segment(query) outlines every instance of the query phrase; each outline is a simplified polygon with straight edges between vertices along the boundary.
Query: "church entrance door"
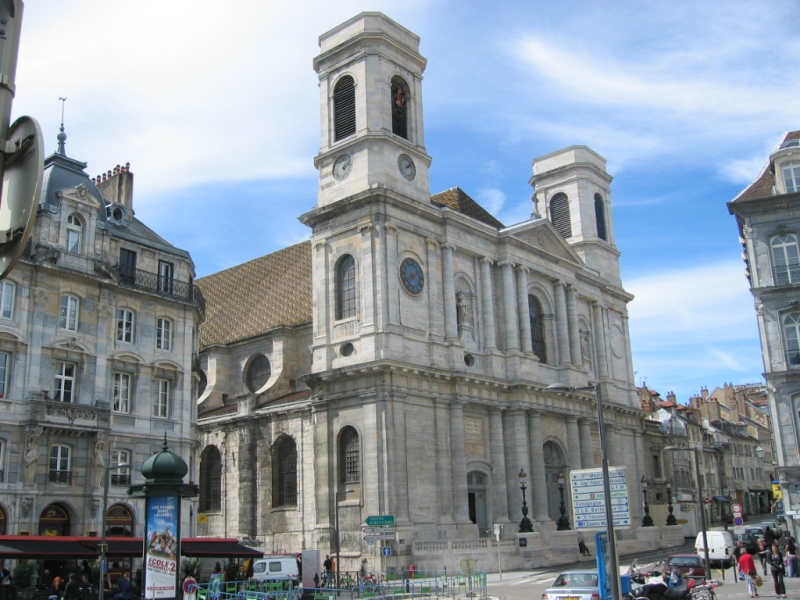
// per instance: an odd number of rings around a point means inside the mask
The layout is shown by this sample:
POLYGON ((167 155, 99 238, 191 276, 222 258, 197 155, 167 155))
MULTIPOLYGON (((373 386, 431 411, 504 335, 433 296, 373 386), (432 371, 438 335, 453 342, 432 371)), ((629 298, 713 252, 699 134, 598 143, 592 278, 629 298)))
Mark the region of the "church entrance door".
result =
POLYGON ((566 473, 563 455, 559 447, 554 442, 546 442, 544 446, 545 473, 548 503, 548 516, 556 522, 560 517, 560 493, 558 487, 558 473, 566 473))
POLYGON ((470 472, 468 475, 468 502, 469 516, 470 520, 478 526, 479 534, 482 539, 489 536, 488 523, 486 485, 485 475, 478 472, 470 472))

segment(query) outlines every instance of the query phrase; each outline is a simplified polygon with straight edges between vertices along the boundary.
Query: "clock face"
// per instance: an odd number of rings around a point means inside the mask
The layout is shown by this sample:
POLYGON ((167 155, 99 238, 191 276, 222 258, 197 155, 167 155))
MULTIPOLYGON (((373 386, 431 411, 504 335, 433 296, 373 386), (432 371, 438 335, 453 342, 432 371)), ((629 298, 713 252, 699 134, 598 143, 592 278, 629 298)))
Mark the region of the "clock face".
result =
POLYGON ((336 180, 344 180, 350 173, 352 169, 352 157, 348 154, 342 154, 335 160, 333 167, 333 175, 336 180))
POLYGON ((403 285, 408 292, 416 295, 422 291, 424 283, 424 275, 421 266, 413 258, 405 258, 400 265, 400 277, 403 285))
POLYGON ((398 159, 398 167, 402 176, 409 181, 413 180, 416 175, 416 170, 415 165, 411 157, 405 154, 401 154, 398 159))

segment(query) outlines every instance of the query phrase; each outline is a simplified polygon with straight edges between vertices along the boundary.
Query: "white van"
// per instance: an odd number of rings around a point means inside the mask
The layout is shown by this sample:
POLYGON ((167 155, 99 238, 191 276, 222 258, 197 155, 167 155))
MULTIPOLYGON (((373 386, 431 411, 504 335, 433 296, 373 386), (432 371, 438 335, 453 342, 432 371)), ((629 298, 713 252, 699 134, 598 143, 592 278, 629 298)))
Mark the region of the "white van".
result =
MULTIPOLYGON (((721 566, 724 568, 730 568, 734 560, 733 552, 735 547, 732 536, 728 531, 707 531, 706 535, 708 542, 708 549, 709 559, 711 566, 721 566)), ((705 555, 705 549, 703 541, 703 532, 697 534, 695 546, 697 554, 703 559, 705 555)))
POLYGON ((298 585, 298 564, 295 555, 265 555, 263 558, 255 559, 253 565, 253 579, 258 580, 292 580, 295 586, 298 585))

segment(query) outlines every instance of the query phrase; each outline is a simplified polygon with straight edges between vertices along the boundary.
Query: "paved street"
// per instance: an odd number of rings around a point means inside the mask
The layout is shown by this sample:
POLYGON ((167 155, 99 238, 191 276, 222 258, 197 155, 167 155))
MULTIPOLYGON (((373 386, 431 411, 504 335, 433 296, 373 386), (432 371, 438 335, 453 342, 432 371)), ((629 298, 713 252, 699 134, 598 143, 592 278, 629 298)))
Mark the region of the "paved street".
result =
MULTIPOLYGON (((499 573, 492 573, 488 575, 489 596, 511 600, 538 600, 543 592, 552 582, 559 572, 573 568, 587 568, 587 562, 579 565, 569 565, 561 567, 504 573, 501 581, 499 573)), ((721 587, 717 588, 717 598, 728 600, 749 600, 746 583, 742 582, 732 582, 730 569, 726 574, 726 579, 721 587)), ((800 578, 786 578, 785 582, 788 598, 794 598, 800 600, 800 578)), ((759 598, 776 598, 771 577, 767 575, 764 579, 764 584, 759 590, 759 598)), ((630 561, 624 561, 621 565, 621 572, 626 571, 630 561)), ((719 572, 715 572, 714 576, 719 578, 719 572)))

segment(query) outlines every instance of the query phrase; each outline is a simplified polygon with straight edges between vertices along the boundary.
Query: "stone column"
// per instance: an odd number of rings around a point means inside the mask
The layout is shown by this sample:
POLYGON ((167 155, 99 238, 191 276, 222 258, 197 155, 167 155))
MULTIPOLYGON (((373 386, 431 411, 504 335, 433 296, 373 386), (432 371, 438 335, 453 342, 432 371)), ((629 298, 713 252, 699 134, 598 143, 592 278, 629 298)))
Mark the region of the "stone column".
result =
POLYGON ((577 417, 572 415, 565 416, 568 447, 568 458, 567 462, 569 470, 577 470, 581 469, 581 458, 580 437, 577 417))
POLYGON ((388 296, 385 300, 388 305, 389 311, 388 319, 390 325, 400 325, 399 312, 399 307, 397 261, 397 226, 387 223, 385 227, 386 231, 386 246, 387 250, 386 271, 386 288, 388 292, 388 296))
POLYGON ((571 358, 569 346, 569 338, 568 323, 565 293, 565 284, 559 280, 554 286, 554 290, 556 314, 556 328, 558 352, 558 365, 564 365, 569 364, 571 358))
POLYGON ((487 257, 481 259, 480 271, 481 277, 481 295, 484 347, 485 350, 491 350, 496 349, 496 340, 493 301, 492 287, 491 268, 492 260, 487 257))
POLYGON ((618 439, 617 434, 618 433, 616 425, 605 421, 604 427, 606 447, 607 456, 609 461, 609 466, 620 466, 624 463, 621 462, 620 445, 621 440, 618 439))
POLYGON ((505 324, 506 352, 513 352, 518 351, 520 346, 519 341, 519 329, 517 323, 517 313, 515 303, 516 298, 514 280, 514 263, 507 261, 500 262, 502 268, 503 286, 503 297, 505 324))
POLYGON ((490 456, 492 464, 492 487, 495 522, 505 522, 509 520, 505 457, 503 445, 504 435, 502 413, 498 407, 489 407, 489 436, 490 456))
POLYGON ((454 400, 450 404, 450 428, 452 463, 453 481, 453 497, 454 515, 456 523, 469 523, 468 496, 466 461, 465 428, 463 409, 464 401, 454 400))
MULTIPOLYGON (((644 518, 644 513, 643 507, 644 501, 644 496, 641 487, 641 477, 647 474, 647 470, 645 466, 645 462, 648 458, 645 449, 643 437, 640 431, 633 430, 635 454, 634 459, 635 472, 627 474, 627 479, 629 487, 632 481, 636 487, 636 493, 631 494, 633 501, 631 509, 632 514, 632 518, 644 518)), ((654 491, 651 487, 648 501, 651 502, 655 500, 654 491)))
POLYGON ((571 283, 566 289, 567 303, 568 331, 571 354, 571 361, 574 366, 582 366, 583 362, 581 354, 581 348, 579 327, 578 318, 577 293, 574 286, 571 283))
POLYGON ((450 420, 449 401, 438 397, 435 401, 436 436, 437 478, 437 490, 439 502, 439 517, 438 522, 442 524, 453 524, 453 499, 454 495, 453 484, 453 470, 451 458, 452 452, 450 430, 450 420))
POLYGON ((324 283, 318 286, 314 286, 317 315, 317 319, 314 319, 314 337, 319 338, 328 335, 330 330, 330 320, 334 310, 331 300, 335 299, 336 289, 336 276, 329 262, 329 247, 326 239, 318 239, 313 242, 313 247, 316 253, 315 270, 316 275, 321 277, 317 280, 324 283), (333 275, 326 278, 325 273, 333 275))
POLYGON ((335 439, 332 429, 333 425, 326 404, 313 404, 312 411, 312 421, 318 425, 313 428, 313 453, 314 471, 317 475, 314 489, 316 509, 316 522, 318 528, 333 527, 333 507, 332 502, 335 497, 337 467, 336 462, 337 452, 336 444, 331 441, 335 439))
MULTIPOLYGON (((511 445, 506 447, 511 452, 507 456, 509 482, 515 482, 510 484, 509 505, 509 512, 512 521, 518 523, 522 518, 521 508, 522 504, 522 493, 520 488, 518 475, 521 469, 530 474, 527 439, 525 412, 520 407, 508 408, 504 413, 504 417, 509 427, 504 429, 504 433, 511 439, 511 445)), ((527 501, 531 503, 530 489, 532 485, 529 477, 526 484, 529 488, 527 501)))
POLYGON ((583 469, 595 467, 591 430, 591 421, 587 418, 579 418, 578 421, 580 436, 580 443, 581 463, 583 469))
POLYGON ((521 333, 521 348, 524 353, 528 354, 532 354, 532 342, 531 335, 530 316, 528 300, 528 281, 527 276, 529 269, 522 265, 517 265, 517 304, 521 333))
POLYGON ((541 419, 542 413, 537 410, 528 411, 528 425, 530 441, 530 455, 531 475, 530 480, 534 519, 541 524, 549 520, 545 467, 543 447, 544 442, 543 437, 541 419))
POLYGON ((397 520, 402 523, 409 521, 408 471, 406 442, 407 434, 405 419, 405 394, 392 393, 390 401, 392 408, 392 420, 393 430, 391 438, 394 446, 394 464, 389 467, 388 473, 392 479, 392 497, 390 501, 390 506, 394 506, 397 520))
POLYGON ((456 306, 456 297, 454 281, 453 254, 455 247, 450 244, 443 244, 442 249, 443 275, 443 296, 445 320, 445 336, 447 341, 454 341, 458 339, 458 332, 456 306))
POLYGON ((606 339, 603 322, 602 309, 598 302, 593 302, 592 305, 594 330, 593 333, 593 339, 597 356, 597 372, 600 378, 607 378, 609 374, 608 367, 608 360, 606 350, 606 339))

